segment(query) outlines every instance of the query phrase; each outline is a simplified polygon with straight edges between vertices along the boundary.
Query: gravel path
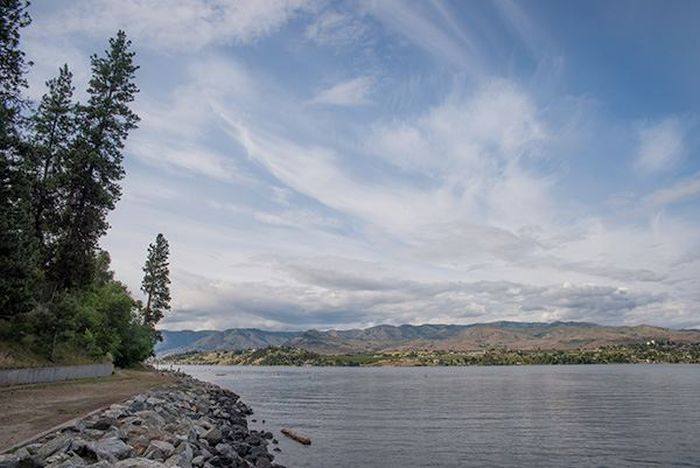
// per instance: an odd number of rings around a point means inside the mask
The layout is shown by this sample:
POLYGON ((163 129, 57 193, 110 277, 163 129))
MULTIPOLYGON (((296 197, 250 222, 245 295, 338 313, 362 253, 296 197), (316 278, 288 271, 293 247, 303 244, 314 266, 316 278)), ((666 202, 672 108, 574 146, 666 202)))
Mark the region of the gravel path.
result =
POLYGON ((0 387, 0 453, 13 445, 68 421, 153 388, 172 382, 172 377, 155 371, 117 370, 111 377, 105 378, 10 387, 0 387))

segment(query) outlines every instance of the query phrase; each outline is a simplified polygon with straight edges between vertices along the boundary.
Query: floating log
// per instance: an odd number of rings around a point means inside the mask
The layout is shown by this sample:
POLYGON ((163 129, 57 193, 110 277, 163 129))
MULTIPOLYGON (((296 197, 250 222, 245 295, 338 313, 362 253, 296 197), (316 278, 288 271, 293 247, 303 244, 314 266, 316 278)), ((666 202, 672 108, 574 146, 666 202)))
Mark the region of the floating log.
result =
POLYGON ((283 428, 281 431, 284 435, 304 445, 310 445, 312 440, 308 437, 304 435, 295 432, 289 429, 283 428))

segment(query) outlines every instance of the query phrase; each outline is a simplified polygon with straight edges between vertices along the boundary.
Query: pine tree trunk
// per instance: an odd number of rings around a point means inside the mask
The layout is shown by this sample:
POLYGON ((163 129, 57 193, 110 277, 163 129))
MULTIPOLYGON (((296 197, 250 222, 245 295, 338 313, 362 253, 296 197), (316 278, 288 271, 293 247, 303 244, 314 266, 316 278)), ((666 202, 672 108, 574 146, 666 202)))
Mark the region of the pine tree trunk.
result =
POLYGON ((148 325, 151 321, 151 308, 152 292, 148 293, 147 303, 144 312, 144 323, 148 325))
POLYGON ((57 123, 54 119, 49 137, 49 143, 46 149, 46 157, 43 168, 39 189, 38 204, 35 215, 35 234, 40 243, 42 249, 45 247, 43 237, 43 228, 42 221, 43 215, 47 202, 47 196, 46 183, 53 158, 52 154, 54 143, 54 136, 57 123))

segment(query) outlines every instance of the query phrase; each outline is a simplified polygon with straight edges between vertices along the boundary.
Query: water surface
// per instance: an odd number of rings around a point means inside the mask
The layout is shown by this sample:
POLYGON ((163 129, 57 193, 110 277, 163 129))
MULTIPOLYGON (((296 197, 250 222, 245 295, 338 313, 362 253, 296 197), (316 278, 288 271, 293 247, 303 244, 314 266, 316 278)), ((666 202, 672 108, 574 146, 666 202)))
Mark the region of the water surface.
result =
POLYGON ((257 421, 250 426, 274 432, 282 450, 275 460, 290 467, 336 467, 579 466, 700 466, 700 365, 589 365, 563 366, 402 368, 319 368, 215 366, 181 366, 183 370, 196 377, 232 389, 254 408, 257 421), (291 427, 313 438, 312 446, 302 446, 278 434, 282 427, 291 427))

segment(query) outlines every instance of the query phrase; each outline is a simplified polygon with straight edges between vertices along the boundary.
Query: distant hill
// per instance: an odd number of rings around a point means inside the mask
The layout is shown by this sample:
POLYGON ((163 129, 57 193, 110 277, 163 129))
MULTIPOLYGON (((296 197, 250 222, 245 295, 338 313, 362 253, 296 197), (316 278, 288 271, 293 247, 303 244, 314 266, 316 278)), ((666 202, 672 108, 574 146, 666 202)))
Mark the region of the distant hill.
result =
POLYGON ((163 340, 155 345, 156 354, 162 351, 170 350, 187 349, 195 342, 210 335, 218 332, 213 330, 197 331, 188 330, 176 331, 170 331, 164 330, 160 332, 163 340))
POLYGON ((193 331, 189 330, 177 331, 161 330, 163 341, 156 345, 155 349, 156 355, 163 355, 191 351, 238 350, 256 348, 263 348, 269 346, 281 346, 293 338, 301 334, 301 332, 276 332, 257 329, 230 329, 223 331, 193 331))
POLYGON ((700 343, 700 330, 676 330, 645 325, 633 326, 605 326, 588 323, 572 322, 541 323, 537 322, 494 322, 468 325, 381 325, 364 329, 293 332, 274 332, 255 329, 233 329, 222 331, 162 331, 164 339, 156 348, 157 355, 194 351, 239 350, 272 346, 291 346, 322 354, 332 354, 390 350, 424 349, 465 351, 486 349, 496 347, 527 350, 540 349, 591 349, 609 345, 668 340, 683 343, 700 343))

